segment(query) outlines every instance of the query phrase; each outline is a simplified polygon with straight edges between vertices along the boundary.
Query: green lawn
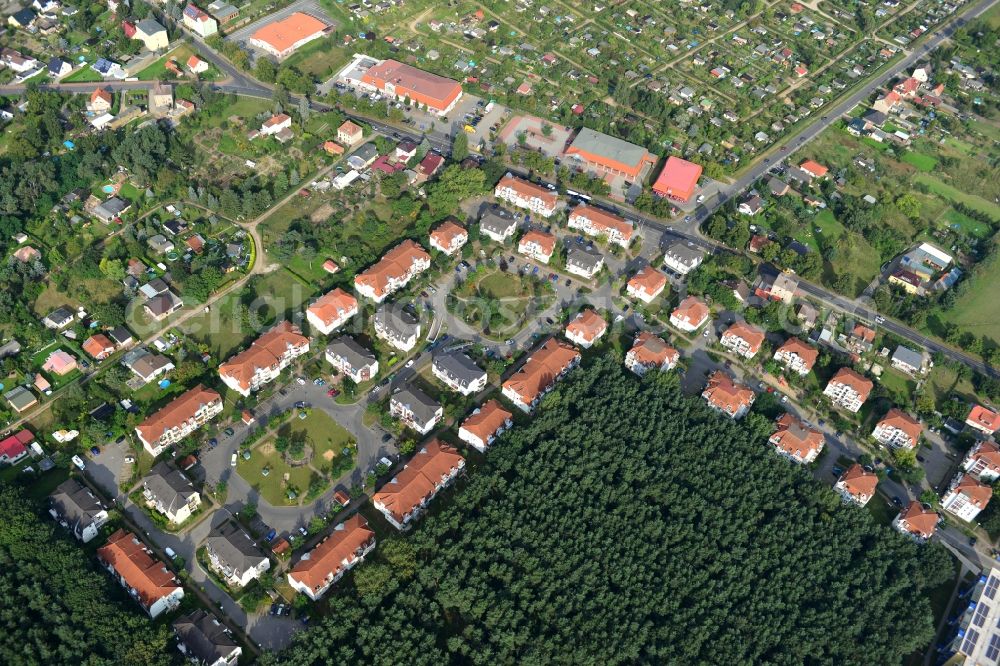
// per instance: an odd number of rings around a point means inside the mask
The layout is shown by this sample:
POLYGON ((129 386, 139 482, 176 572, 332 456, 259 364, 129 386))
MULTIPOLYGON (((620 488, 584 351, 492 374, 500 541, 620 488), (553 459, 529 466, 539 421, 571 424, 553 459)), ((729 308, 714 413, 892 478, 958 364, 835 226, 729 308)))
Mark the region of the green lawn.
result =
POLYGON ((934 392, 936 402, 946 399, 953 394, 959 395, 970 401, 976 401, 975 390, 969 379, 960 379, 954 370, 942 365, 935 365, 930 374, 928 379, 930 387, 934 392))
POLYGON ((519 280, 515 277, 499 271, 488 275, 479 281, 478 285, 480 290, 495 298, 505 298, 521 296, 523 293, 519 280))
POLYGON ((875 494, 865 508, 870 512, 877 522, 886 525, 890 525, 898 513, 898 509, 887 500, 881 494, 875 494))
POLYGON ((915 176, 915 180, 924 184, 935 194, 951 201, 961 203, 971 208, 984 213, 996 220, 1000 220, 1000 205, 992 203, 976 195, 967 193, 959 190, 926 173, 920 173, 915 176))
POLYGON ((80 361, 79 355, 72 349, 57 342, 47 346, 35 354, 32 358, 32 364, 50 383, 53 389, 57 389, 74 380, 80 376, 82 371, 75 369, 62 376, 49 372, 41 370, 50 354, 58 350, 65 351, 76 359, 78 364, 80 361))
POLYGON ((182 44, 172 51, 163 56, 147 67, 138 73, 137 78, 142 81, 161 80, 176 80, 181 79, 174 72, 167 70, 165 65, 169 60, 173 59, 180 70, 185 73, 187 72, 186 63, 189 58, 194 52, 190 45, 182 44))
POLYGON ((103 81, 103 77, 97 72, 92 69, 89 63, 85 65, 61 80, 62 83, 87 82, 98 82, 103 81))
POLYGON ((908 399, 913 393, 915 389, 915 382, 896 370, 890 369, 886 369, 882 374, 878 381, 890 392, 896 402, 908 399))
POLYGON ((285 61, 284 65, 293 67, 306 74, 322 80, 330 77, 338 69, 349 61, 352 51, 338 47, 337 40, 333 37, 315 40, 299 49, 285 61))
MULTIPOLYGON (((1000 298, 1000 248, 995 247, 979 269, 968 278, 969 283, 956 300, 953 306, 945 311, 937 307, 934 311, 941 320, 954 323, 960 330, 969 332, 977 336, 985 336, 1000 343, 1000 317, 996 317, 996 308, 1000 298)), ((1000 239, 994 242, 1000 245, 1000 239)))
POLYGON ((256 321, 258 332, 282 317, 288 316, 316 293, 313 288, 305 286, 286 271, 278 270, 263 276, 255 278, 239 293, 231 293, 216 303, 207 314, 203 312, 184 322, 183 331, 199 343, 205 345, 209 352, 221 360, 229 356, 234 351, 257 334, 253 331, 244 331, 242 317, 242 302, 248 303, 256 321))
POLYGON ((932 156, 917 152, 910 151, 906 153, 901 157, 901 161, 915 167, 918 171, 925 172, 929 172, 933 171, 937 164, 937 160, 932 156))
POLYGON ((252 450, 249 460, 245 459, 242 453, 238 456, 237 473, 259 492, 264 500, 274 506, 298 505, 298 499, 292 500, 288 498, 288 489, 293 489, 300 499, 304 496, 308 488, 312 472, 308 465, 304 465, 293 467, 284 461, 282 455, 274 449, 274 441, 269 438, 252 450), (265 469, 269 470, 266 476, 262 473, 265 469))
POLYGON ((942 220, 950 227, 954 229, 959 229, 967 234, 981 239, 986 238, 992 233, 992 229, 987 225, 972 218, 952 208, 948 208, 942 216, 942 220))
POLYGON ((347 455, 342 452, 354 442, 351 434, 321 409, 311 409, 305 419, 294 418, 282 428, 289 428, 293 435, 304 435, 312 448, 311 465, 319 470, 326 471, 343 468, 348 463, 353 463, 353 447, 347 455))

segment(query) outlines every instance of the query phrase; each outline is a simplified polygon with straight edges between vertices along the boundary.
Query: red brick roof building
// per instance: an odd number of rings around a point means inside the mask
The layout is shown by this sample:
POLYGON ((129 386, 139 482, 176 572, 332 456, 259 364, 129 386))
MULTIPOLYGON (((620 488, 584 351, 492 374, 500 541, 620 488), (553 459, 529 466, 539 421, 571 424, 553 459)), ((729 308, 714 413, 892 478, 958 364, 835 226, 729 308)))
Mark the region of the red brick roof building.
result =
POLYGON ((709 378, 706 388, 701 395, 712 408, 725 414, 731 418, 736 419, 742 418, 749 410, 755 399, 755 394, 750 388, 735 382, 721 370, 717 370, 709 378))
POLYGON ((335 527, 333 532, 302 557, 286 576, 291 587, 301 592, 314 601, 318 599, 349 570, 363 561, 365 556, 375 547, 376 542, 375 533, 369 528, 366 520, 359 514, 355 514, 335 527))
POLYGON ((625 354, 625 366, 634 373, 641 376, 651 369, 668 370, 676 366, 679 359, 679 352, 670 346, 661 338, 648 331, 642 331, 636 336, 632 348, 625 354))
POLYGON ((777 420, 777 430, 770 436, 769 441, 779 453, 798 463, 807 464, 813 462, 823 449, 825 441, 822 433, 808 426, 804 422, 788 413, 784 413, 777 420))
POLYGON ((219 366, 219 375, 227 386, 245 396, 259 389, 262 385, 274 380, 293 360, 309 351, 309 339, 302 335, 300 329, 287 321, 283 321, 264 333, 246 350, 235 355, 219 366))
POLYGON ((459 438, 466 442, 481 452, 485 452, 498 436, 508 429, 513 423, 513 414, 502 407, 499 401, 491 399, 477 409, 463 421, 459 430, 459 438))
POLYGON ((581 358, 580 353, 571 346, 551 338, 540 349, 533 353, 517 371, 503 384, 502 391, 504 395, 523 411, 530 412, 538 402, 554 385, 563 375, 578 364, 581 358))
POLYGON ((877 475, 864 469, 860 464, 854 464, 842 474, 835 485, 835 489, 846 500, 862 506, 866 505, 874 495, 878 482, 877 475))
POLYGON ((663 292, 667 285, 667 278, 665 274, 649 265, 647 265, 638 271, 628 282, 626 286, 626 293, 629 297, 638 299, 646 303, 650 303, 663 292))
POLYGON ((465 467, 465 459, 452 447, 435 438, 421 448, 407 464, 401 472, 374 494, 372 500, 375 507, 381 511, 388 521, 398 529, 402 529, 419 516, 433 497, 450 483, 465 467))
POLYGON ((356 290, 362 295, 380 303, 390 294, 402 288, 414 277, 430 267, 431 257, 423 248, 413 241, 408 239, 388 251, 377 263, 355 276, 354 282, 356 290))
POLYGON ((369 68, 362 77, 361 83, 376 89, 386 95, 398 99, 409 98, 412 102, 440 115, 444 115, 451 111, 462 94, 461 85, 456 81, 430 73, 397 61, 389 59, 369 68))
POLYGON ((154 558, 141 542, 131 533, 121 529, 111 536, 107 544, 97 550, 97 556, 100 562, 115 575, 119 582, 151 617, 155 618, 164 612, 176 608, 183 596, 183 590, 178 581, 162 562, 154 558))
POLYGON ((699 179, 703 170, 702 166, 671 155, 667 160, 657 179, 652 186, 653 191, 660 196, 683 202, 689 201, 694 194, 699 179))

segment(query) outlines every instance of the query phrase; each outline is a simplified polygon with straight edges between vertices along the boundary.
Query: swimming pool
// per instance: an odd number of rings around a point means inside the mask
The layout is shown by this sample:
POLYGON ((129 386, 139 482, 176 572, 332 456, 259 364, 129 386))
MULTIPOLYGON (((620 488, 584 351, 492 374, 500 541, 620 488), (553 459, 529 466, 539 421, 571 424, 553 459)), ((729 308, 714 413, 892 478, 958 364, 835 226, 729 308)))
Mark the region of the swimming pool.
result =
POLYGON ((102 186, 102 191, 110 194, 115 192, 115 186, 109 184, 107 185, 102 186))

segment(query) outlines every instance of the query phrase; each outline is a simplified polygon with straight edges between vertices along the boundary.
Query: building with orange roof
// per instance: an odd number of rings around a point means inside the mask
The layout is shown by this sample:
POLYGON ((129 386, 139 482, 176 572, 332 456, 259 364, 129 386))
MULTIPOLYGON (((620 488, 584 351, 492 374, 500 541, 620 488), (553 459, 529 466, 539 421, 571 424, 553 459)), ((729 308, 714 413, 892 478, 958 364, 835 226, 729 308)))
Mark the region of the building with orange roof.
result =
POLYGON ((699 329, 702 325, 708 321, 710 315, 710 311, 707 304, 693 296, 688 296, 679 303, 678 307, 671 312, 670 319, 670 323, 677 328, 686 332, 693 332, 699 329))
POLYGON ((146 419, 134 429, 145 450, 155 457, 159 455, 169 446, 179 441, 193 432, 224 410, 220 393, 199 384, 176 398, 146 419))
POLYGON ((111 91, 105 88, 98 87, 91 94, 86 105, 87 110, 96 114, 108 113, 113 105, 113 95, 111 91))
POLYGON ((777 428, 768 441, 774 446, 776 451, 797 463, 806 464, 813 462, 822 450, 825 442, 822 432, 810 427, 804 422, 788 413, 784 413, 776 420, 777 428))
POLYGON ((541 230, 531 229, 524 234, 519 241, 518 246, 518 252, 544 264, 548 264, 554 252, 557 240, 555 235, 541 230))
POLYGON ((587 204, 582 204, 575 207, 568 216, 567 224, 570 229, 578 230, 589 236, 601 236, 606 237, 608 241, 627 248, 633 237, 634 228, 632 224, 621 216, 601 208, 587 204))
POLYGON ((196 55, 192 54, 189 58, 186 63, 187 68, 193 73, 198 74, 205 72, 209 69, 209 64, 205 61, 201 59, 196 55))
POLYGON ((267 120, 262 123, 260 130, 260 135, 275 135, 286 129, 291 127, 292 120, 290 116, 283 113, 273 115, 267 120))
POLYGON ((600 178, 623 177, 632 182, 642 180, 650 168, 655 165, 657 158, 642 147, 583 126, 565 150, 563 165, 575 168, 600 178))
POLYGON ((557 192, 514 175, 508 172, 498 183, 495 188, 494 194, 497 199, 506 201, 517 207, 524 208, 536 214, 546 218, 550 217, 555 213, 559 200, 557 192))
POLYGON ((42 366, 42 371, 60 376, 68 374, 78 368, 76 360, 74 357, 65 351, 60 349, 51 352, 42 366))
POLYGON ((967 425, 986 435, 991 435, 1000 429, 1000 414, 979 404, 973 406, 968 415, 965 422, 967 425))
POLYGON ((457 252, 465 245, 468 240, 468 233, 465 228, 450 220, 447 220, 430 232, 429 242, 431 247, 445 254, 450 256, 457 252))
POLYGON ((115 345, 108 337, 103 334, 99 333, 87 338, 82 345, 83 350, 93 358, 97 360, 103 360, 112 354, 115 350, 115 345))
POLYGON ((918 443, 923 430, 920 422, 897 408, 893 408, 878 422, 872 433, 872 437, 882 444, 894 448, 914 449, 918 443))
POLYGON ((933 536, 940 518, 939 514, 917 501, 911 501, 907 507, 901 511, 893 521, 892 525, 896 530, 920 543, 924 543, 933 536))
POLYGON ((717 370, 709 378, 706 388, 701 395, 711 408, 723 413, 733 419, 739 419, 746 415, 755 400, 755 394, 749 387, 735 382, 723 371, 717 370))
POLYGON ((97 550, 98 559, 115 577, 119 583, 153 620, 164 612, 176 609, 184 595, 182 587, 171 571, 160 561, 154 558, 151 553, 138 538, 130 532, 120 529, 111 536, 106 544, 97 550))
POLYGON ((420 449, 406 465, 403 470, 371 497, 373 504, 386 518, 395 527, 399 530, 407 529, 410 523, 421 515, 426 507, 436 494, 448 486, 465 467, 465 459, 453 448, 434 438, 420 449))
POLYGON ((854 464, 841 475, 834 487, 837 492, 843 497, 845 501, 851 502, 863 507, 869 502, 874 495, 879 480, 876 474, 867 470, 859 464, 854 464))
POLYGON ((650 303, 663 292, 667 285, 667 276, 650 265, 646 265, 635 274, 628 282, 626 286, 626 296, 637 299, 645 303, 650 303))
POLYGON ((367 69, 358 83, 361 87, 376 90, 387 97, 406 101, 440 115, 446 115, 451 111, 463 94, 462 87, 457 81, 440 76, 392 59, 382 61, 367 69))
POLYGON ((764 332, 742 321, 736 321, 721 336, 720 343, 723 347, 736 354, 745 358, 750 359, 758 353, 765 338, 764 332))
POLYGON ((969 474, 960 473, 954 479, 949 489, 941 499, 941 507, 945 510, 964 521, 969 522, 974 521, 981 511, 986 508, 992 496, 992 488, 969 474))
POLYGON ((799 169, 800 169, 808 174, 813 178, 824 178, 828 172, 828 168, 811 159, 807 159, 799 164, 799 169))
POLYGON ((513 425, 513 414, 502 407, 501 403, 495 399, 491 399, 475 410, 462 423, 458 433, 461 440, 483 453, 487 450, 499 436, 513 425))
POLYGON ((565 330, 565 335, 567 339, 584 348, 589 348, 606 333, 608 327, 605 319, 592 309, 588 307, 580 312, 570 321, 565 330))
POLYGON ((307 320, 314 329, 324 335, 328 335, 341 326, 358 313, 359 309, 358 301, 354 296, 340 288, 335 288, 318 299, 306 309, 307 320))
POLYGON ((32 263, 41 259, 42 255, 39 250, 29 245, 21 247, 13 253, 14 258, 23 263, 32 263))
POLYGON ((329 28, 324 22, 308 14, 296 12, 284 18, 274 21, 263 26, 252 34, 249 41, 251 45, 264 51, 277 58, 282 59, 292 54, 298 48, 309 42, 324 36, 329 28))
POLYGON ((689 201, 693 196, 704 167, 678 157, 669 156, 664 166, 652 187, 654 193, 662 197, 668 198, 683 203, 689 201))
POLYGON ((342 144, 349 147, 363 140, 363 128, 350 120, 346 120, 337 128, 337 140, 342 144))
POLYGON ((627 368, 637 375, 642 376, 650 369, 669 370, 675 367, 679 359, 679 352, 670 346, 661 338, 648 331, 642 331, 636 337, 632 347, 626 354, 624 363, 627 368))
POLYGON ((831 379, 824 390, 824 395, 830 398, 833 404, 853 413, 857 413, 868 397, 873 388, 873 383, 862 375, 850 368, 844 367, 839 370, 831 379))
POLYGON ((872 349, 876 335, 876 331, 868 327, 861 324, 856 324, 847 340, 847 346, 849 350, 859 355, 867 353, 872 349))
POLYGON ((785 341, 775 353, 773 359, 790 370, 802 376, 808 375, 818 358, 818 350, 795 336, 785 341))
POLYGON ((380 304, 387 296, 404 287, 416 276, 430 267, 431 257, 421 246, 411 240, 407 239, 387 252, 377 263, 355 276, 354 282, 356 292, 380 304))
POLYGON ((1000 477, 1000 446, 994 440, 986 440, 978 443, 969 451, 962 464, 962 469, 985 483, 992 484, 1000 477))
POLYGON ((332 140, 328 140, 323 143, 323 149, 327 154, 336 156, 343 155, 345 151, 344 147, 332 140))
POLYGON ((376 535, 369 527, 367 521, 359 514, 355 514, 336 526, 332 532, 311 550, 304 554, 287 575, 289 585, 314 601, 319 600, 331 586, 341 579, 346 572, 364 561, 365 556, 376 547, 376 535))
POLYGON ((525 362, 502 386, 502 394, 521 410, 530 413, 546 393, 552 389, 557 381, 580 363, 581 355, 574 347, 560 342, 553 338, 545 342, 542 347, 532 354, 525 362))
POLYGON ((291 361, 309 352, 309 339, 303 336, 299 328, 287 321, 283 321, 273 327, 262 335, 247 349, 233 356, 219 367, 220 377, 227 386, 245 397, 265 384, 277 378, 282 370, 289 366, 291 361))

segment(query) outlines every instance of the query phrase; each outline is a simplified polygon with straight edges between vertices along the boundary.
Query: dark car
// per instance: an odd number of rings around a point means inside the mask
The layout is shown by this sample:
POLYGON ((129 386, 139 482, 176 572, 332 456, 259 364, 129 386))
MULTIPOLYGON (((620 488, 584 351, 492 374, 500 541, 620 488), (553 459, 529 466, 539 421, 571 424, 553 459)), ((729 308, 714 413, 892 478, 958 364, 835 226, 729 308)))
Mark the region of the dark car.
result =
POLYGON ((277 535, 277 531, 275 529, 271 529, 267 534, 265 537, 265 541, 269 542, 273 541, 277 535))
POLYGON ((893 496, 892 500, 893 504, 894 504, 899 507, 902 507, 903 502, 902 501, 898 496, 893 496))
POLYGON ((99 447, 93 445, 90 449, 91 454, 95 456, 99 455, 100 451, 99 447))
POLYGON ((917 461, 922 463, 925 462, 925 458, 919 455, 917 455, 916 458, 917 461))
POLYGON ((224 430, 225 435, 232 437, 235 433, 234 429, 230 427, 229 427, 224 430))
POLYGON ((208 440, 209 447, 214 449, 218 444, 218 440, 217 439, 213 437, 208 440))
POLYGON ((392 435, 388 433, 387 433, 383 435, 382 440, 383 443, 386 443, 392 440, 392 435))
POLYGON ((832 470, 832 474, 835 476, 839 476, 843 473, 843 469, 842 468, 838 466, 834 466, 832 470))
POLYGON ((306 404, 304 401, 298 401, 294 403, 294 407, 300 409, 305 408, 306 404))
POLYGON ((977 543, 978 539, 974 536, 969 538, 969 545, 974 547, 977 543))
POLYGON ((280 396, 285 396, 287 395, 287 390, 283 388, 278 390, 280 396))

